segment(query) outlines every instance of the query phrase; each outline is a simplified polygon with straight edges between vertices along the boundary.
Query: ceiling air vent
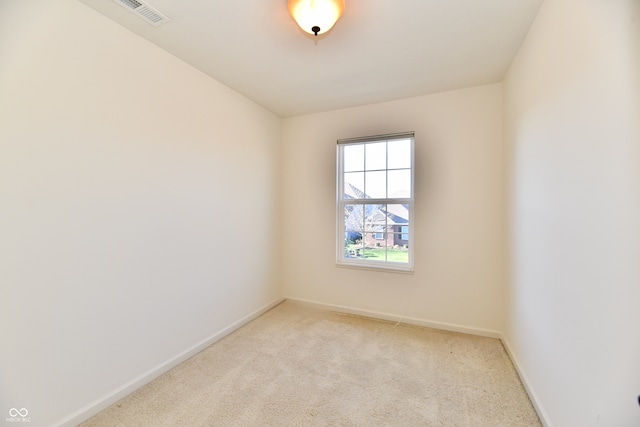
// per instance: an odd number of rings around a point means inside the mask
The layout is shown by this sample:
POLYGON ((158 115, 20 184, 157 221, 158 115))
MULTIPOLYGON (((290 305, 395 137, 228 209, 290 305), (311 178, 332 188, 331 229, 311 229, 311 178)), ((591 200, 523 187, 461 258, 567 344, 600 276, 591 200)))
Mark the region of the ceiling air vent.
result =
POLYGON ((114 1, 127 9, 149 23, 155 26, 158 26, 163 23, 170 21, 170 19, 156 10, 145 2, 138 0, 114 0, 114 1))

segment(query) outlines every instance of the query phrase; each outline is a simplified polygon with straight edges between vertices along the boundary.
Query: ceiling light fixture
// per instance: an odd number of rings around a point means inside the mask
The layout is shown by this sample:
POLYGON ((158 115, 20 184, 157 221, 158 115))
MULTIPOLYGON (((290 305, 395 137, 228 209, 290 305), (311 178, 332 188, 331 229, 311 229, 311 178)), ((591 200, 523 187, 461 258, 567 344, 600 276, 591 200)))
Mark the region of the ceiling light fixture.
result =
POLYGON ((288 8, 291 15, 303 31, 316 36, 324 33, 330 30, 342 15, 344 8, 344 0, 288 0, 288 8))

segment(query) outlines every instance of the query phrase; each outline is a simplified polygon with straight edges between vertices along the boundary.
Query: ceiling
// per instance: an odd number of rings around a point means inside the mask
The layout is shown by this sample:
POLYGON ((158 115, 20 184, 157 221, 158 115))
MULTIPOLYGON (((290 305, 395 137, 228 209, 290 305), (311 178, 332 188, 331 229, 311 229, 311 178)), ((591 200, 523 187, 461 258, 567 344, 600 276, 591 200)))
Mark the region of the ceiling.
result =
POLYGON ((345 13, 332 30, 325 34, 315 37, 300 30, 288 13, 286 0, 145 0, 148 4, 170 18, 170 22, 154 27, 112 0, 79 0, 92 8, 280 116, 285 117, 404 98, 501 81, 527 32, 542 0, 345 0, 345 13))

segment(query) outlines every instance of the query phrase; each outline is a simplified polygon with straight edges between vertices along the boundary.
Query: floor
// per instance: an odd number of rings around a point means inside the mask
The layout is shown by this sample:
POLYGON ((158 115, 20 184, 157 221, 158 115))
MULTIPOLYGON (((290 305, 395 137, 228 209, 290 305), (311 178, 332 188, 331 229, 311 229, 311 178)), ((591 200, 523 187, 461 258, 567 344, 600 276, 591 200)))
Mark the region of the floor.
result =
POLYGON ((414 326, 331 312, 293 301, 286 301, 87 421, 82 426, 380 426, 530 427, 541 425, 509 358, 499 340, 414 326))

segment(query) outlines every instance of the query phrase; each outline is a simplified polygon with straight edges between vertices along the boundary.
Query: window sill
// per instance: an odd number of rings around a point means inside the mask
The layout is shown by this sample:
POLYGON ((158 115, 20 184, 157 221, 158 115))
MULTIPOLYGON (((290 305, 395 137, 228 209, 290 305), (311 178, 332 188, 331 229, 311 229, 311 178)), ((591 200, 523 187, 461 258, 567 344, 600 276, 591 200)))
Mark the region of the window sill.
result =
POLYGON ((361 263, 353 263, 340 261, 336 261, 336 266, 340 268, 358 269, 359 270, 375 271, 393 273, 408 274, 412 275, 414 273, 414 269, 410 267, 398 266, 388 264, 380 265, 369 264, 361 263))

